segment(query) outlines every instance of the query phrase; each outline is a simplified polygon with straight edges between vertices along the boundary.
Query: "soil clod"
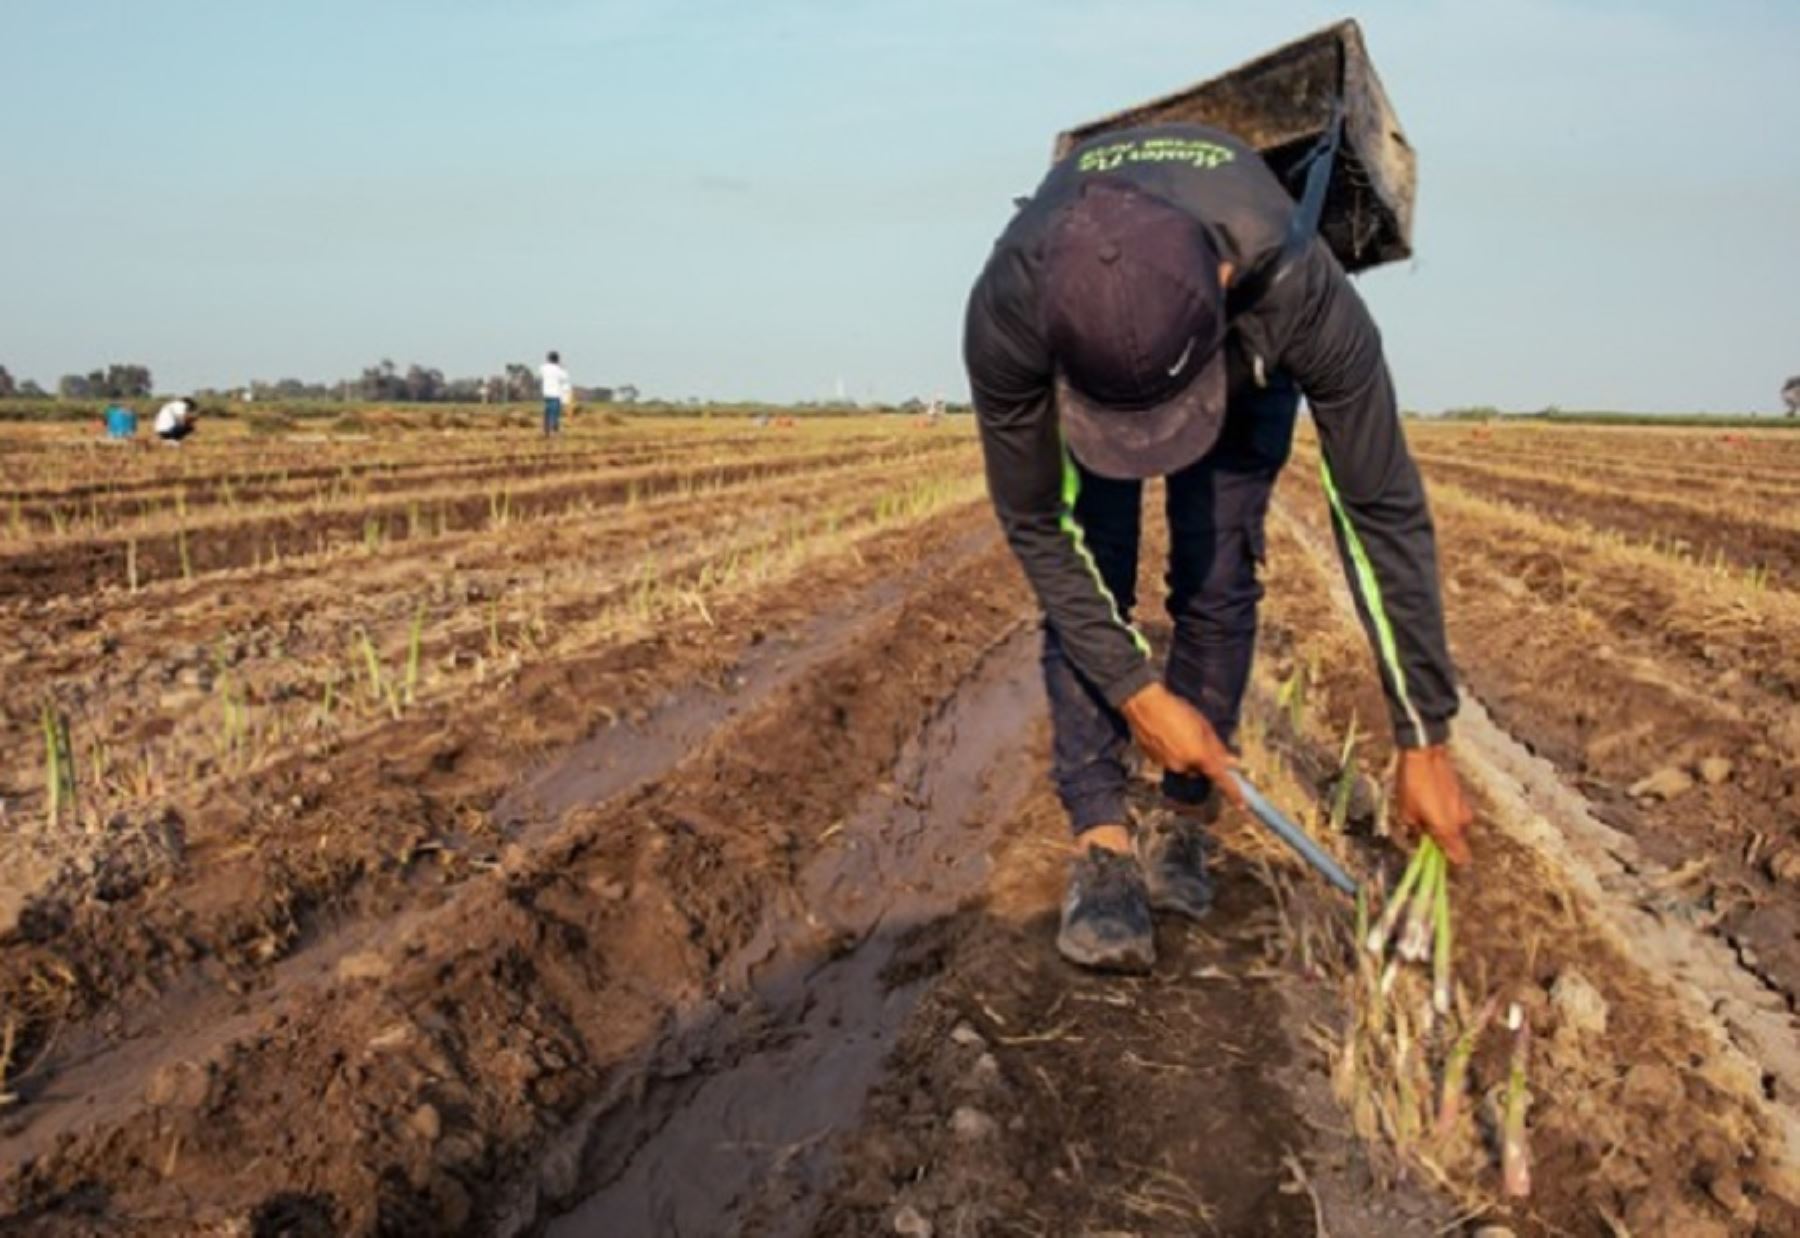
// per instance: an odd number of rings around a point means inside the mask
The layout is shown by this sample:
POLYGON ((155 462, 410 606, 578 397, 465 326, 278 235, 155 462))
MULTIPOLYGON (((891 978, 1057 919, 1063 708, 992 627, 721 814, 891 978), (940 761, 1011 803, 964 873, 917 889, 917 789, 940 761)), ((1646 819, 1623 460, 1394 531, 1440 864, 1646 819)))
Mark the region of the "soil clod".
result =
POLYGON ((1569 968, 1559 973, 1550 990, 1550 1000, 1557 1017, 1559 1031, 1566 1031, 1579 1035, 1603 1036, 1607 1032, 1609 1005, 1596 987, 1577 970, 1569 968))
POLYGON ((1632 784, 1628 793, 1635 798, 1643 799, 1672 800, 1688 792, 1694 786, 1694 778, 1685 770, 1678 767, 1671 766, 1661 768, 1632 784))

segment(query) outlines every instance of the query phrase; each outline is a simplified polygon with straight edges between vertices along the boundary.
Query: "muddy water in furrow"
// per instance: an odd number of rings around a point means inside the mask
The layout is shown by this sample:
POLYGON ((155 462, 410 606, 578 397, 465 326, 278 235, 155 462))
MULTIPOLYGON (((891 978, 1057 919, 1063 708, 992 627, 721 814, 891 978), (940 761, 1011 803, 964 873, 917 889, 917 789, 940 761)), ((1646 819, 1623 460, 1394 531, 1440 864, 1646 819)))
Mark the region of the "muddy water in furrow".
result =
POLYGON ((770 914, 753 940, 725 965, 728 994, 656 1047, 649 1085, 597 1107, 566 1136, 584 1167, 585 1200, 548 1227, 553 1236, 604 1233, 712 1234, 732 1232, 751 1207, 778 1233, 803 1231, 818 1208, 817 1191, 828 1181, 830 1136, 852 1125, 923 985, 895 966, 918 929, 950 914, 982 888, 989 847, 1025 792, 1032 770, 1018 757, 1041 710, 1034 630, 1022 626, 993 648, 902 755, 890 783, 871 791, 854 815, 831 829, 830 845, 804 868, 795 900, 770 914))
POLYGON ((599 730, 532 773, 497 803, 491 815, 502 828, 521 831, 521 841, 532 841, 572 808, 600 803, 665 772, 723 722, 841 654, 855 638, 867 615, 894 604, 933 572, 981 550, 995 541, 994 531, 986 526, 964 535, 911 570, 868 585, 853 607, 816 615, 792 632, 752 646, 728 675, 724 688, 698 682, 680 687, 644 721, 623 720, 599 730))
MULTIPOLYGON (((29 1162, 71 1135, 139 1105, 148 1080, 160 1068, 219 1048, 249 1033, 292 1005, 313 1003, 344 957, 403 939, 441 908, 436 898, 426 897, 387 916, 362 916, 341 909, 321 914, 292 954, 271 965, 253 1003, 240 990, 191 976, 88 1025, 68 1026, 21 1092, 32 1102, 23 1119, 0 1129, 0 1164, 29 1162)), ((540 766, 520 787, 500 797, 489 813, 509 841, 528 847, 543 844, 574 805, 593 806, 618 799, 665 776, 730 718, 748 715, 847 649, 870 622, 929 577, 991 547, 998 535, 985 525, 955 539, 908 570, 874 580, 837 605, 750 647, 726 673, 726 689, 696 682, 683 685, 630 721, 604 728, 540 766)), ((482 841, 451 834, 448 846, 480 848, 482 841)))

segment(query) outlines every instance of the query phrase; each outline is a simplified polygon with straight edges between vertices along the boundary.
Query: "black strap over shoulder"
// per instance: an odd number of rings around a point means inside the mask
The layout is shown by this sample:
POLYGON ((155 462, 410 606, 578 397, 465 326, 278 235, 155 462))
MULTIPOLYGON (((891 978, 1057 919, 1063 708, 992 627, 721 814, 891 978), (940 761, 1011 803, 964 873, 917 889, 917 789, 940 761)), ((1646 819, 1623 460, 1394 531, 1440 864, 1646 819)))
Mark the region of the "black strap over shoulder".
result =
POLYGON ((1282 244, 1275 256, 1233 283, 1227 294, 1227 317, 1235 317, 1254 308, 1268 292, 1286 278, 1317 234, 1335 162, 1341 143, 1344 109, 1340 98, 1333 105, 1331 116, 1317 143, 1291 170, 1290 176, 1305 170, 1305 184, 1292 215, 1282 244))

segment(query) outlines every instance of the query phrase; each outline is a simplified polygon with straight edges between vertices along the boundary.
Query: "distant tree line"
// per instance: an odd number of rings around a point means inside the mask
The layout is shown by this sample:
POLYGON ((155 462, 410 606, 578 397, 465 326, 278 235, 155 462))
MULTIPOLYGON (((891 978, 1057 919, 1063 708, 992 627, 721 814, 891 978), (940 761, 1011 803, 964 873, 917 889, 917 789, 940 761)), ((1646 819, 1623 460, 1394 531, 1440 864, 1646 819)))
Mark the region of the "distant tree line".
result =
POLYGON ((29 379, 15 380, 5 366, 0 365, 0 398, 49 398, 49 393, 45 391, 35 382, 29 379))
MULTIPOLYGON (((483 403, 528 402, 539 398, 540 386, 536 369, 520 362, 506 365, 500 373, 482 377, 447 378, 441 369, 413 363, 403 371, 392 359, 385 359, 364 368, 358 378, 326 382, 309 382, 295 378, 251 382, 247 387, 224 390, 202 390, 201 396, 232 397, 248 390, 253 400, 358 400, 377 403, 483 403)), ((578 398, 588 402, 635 402, 639 395, 637 387, 627 384, 617 387, 578 388, 578 398)))
MULTIPOLYGON (((152 390, 152 375, 148 367, 132 364, 115 364, 86 373, 65 375, 58 381, 56 394, 67 399, 123 398, 138 398, 149 395, 152 390)), ((0 398, 45 399, 51 395, 31 379, 17 380, 4 365, 0 365, 0 398)))
MULTIPOLYGON (((501 373, 484 377, 447 379, 441 369, 412 364, 403 373, 390 358, 364 368, 359 377, 331 382, 311 382, 288 377, 274 381, 254 380, 246 386, 198 391, 202 398, 237 398, 247 391, 254 400, 356 400, 385 403, 480 403, 531 402, 540 396, 537 369, 524 363, 507 364, 501 373)), ((73 400, 147 398, 155 391, 151 369, 138 364, 114 364, 82 374, 66 374, 57 382, 56 395, 73 400)), ((577 399, 589 403, 635 403, 641 395, 633 384, 577 388, 577 399)), ((17 380, 0 364, 0 398, 47 398, 51 395, 31 380, 17 380)))
POLYGON ((94 369, 84 375, 70 374, 62 376, 58 382, 58 394, 66 399, 125 398, 140 398, 149 396, 153 390, 152 371, 146 366, 135 364, 112 364, 103 369, 94 369))

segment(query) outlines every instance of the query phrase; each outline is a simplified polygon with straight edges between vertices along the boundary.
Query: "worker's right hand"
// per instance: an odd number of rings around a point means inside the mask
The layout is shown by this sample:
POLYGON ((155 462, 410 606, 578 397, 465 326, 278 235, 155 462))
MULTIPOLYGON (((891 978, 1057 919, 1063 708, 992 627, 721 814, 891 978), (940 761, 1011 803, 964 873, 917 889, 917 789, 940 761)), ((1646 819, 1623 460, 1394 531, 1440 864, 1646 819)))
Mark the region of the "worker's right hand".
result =
POLYGON ((1396 801, 1398 818, 1403 827, 1413 831, 1424 831, 1437 841, 1452 864, 1460 866, 1470 863, 1472 857, 1466 834, 1473 821, 1473 813, 1445 744, 1401 750, 1396 777, 1396 801))
POLYGON ((1121 710, 1141 750, 1162 768, 1179 774, 1205 776, 1232 803, 1243 806, 1242 794, 1232 773, 1238 762, 1206 718, 1194 706, 1159 683, 1152 683, 1128 698, 1121 710))

